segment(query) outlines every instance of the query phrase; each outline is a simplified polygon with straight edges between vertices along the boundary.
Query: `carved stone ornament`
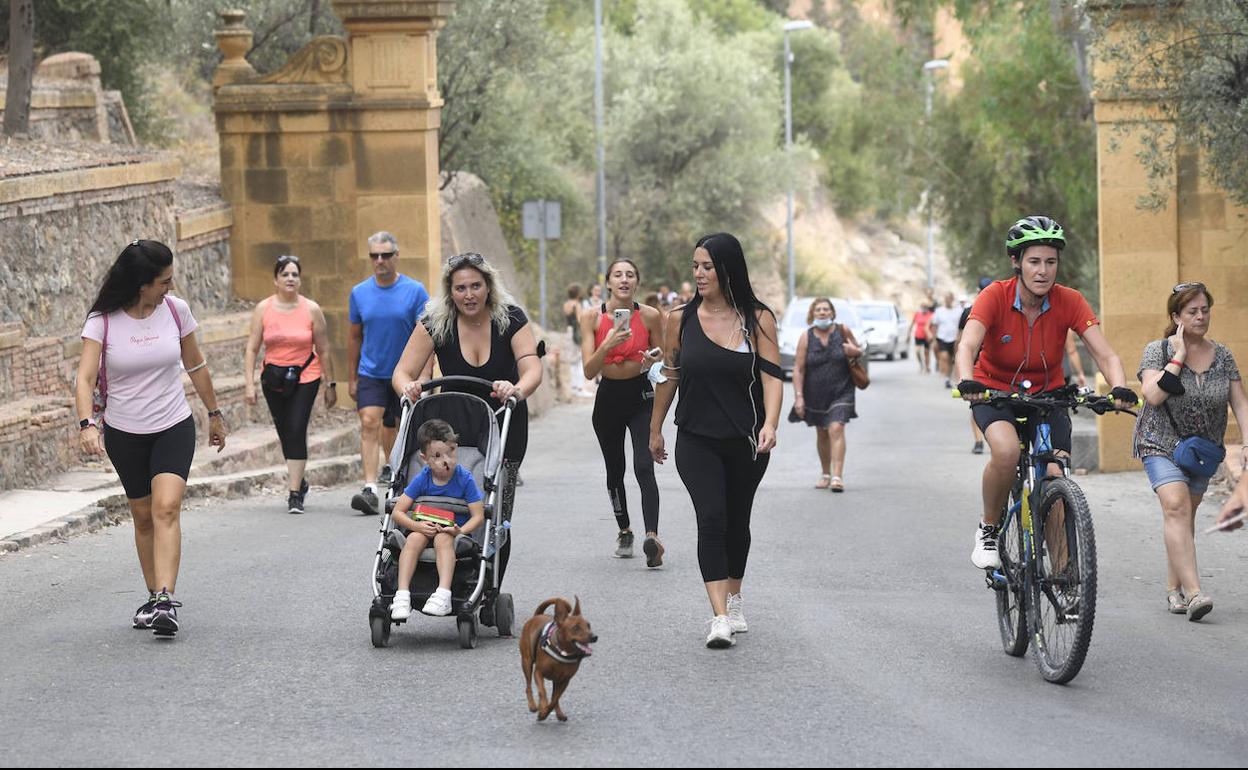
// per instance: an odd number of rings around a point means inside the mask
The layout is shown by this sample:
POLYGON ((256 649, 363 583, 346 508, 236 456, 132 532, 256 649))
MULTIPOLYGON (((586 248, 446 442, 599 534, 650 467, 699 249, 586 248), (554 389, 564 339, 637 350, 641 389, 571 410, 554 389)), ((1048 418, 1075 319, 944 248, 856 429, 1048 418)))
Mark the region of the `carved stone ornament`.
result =
POLYGON ((316 37, 301 49, 279 70, 263 78, 258 82, 266 84, 333 84, 346 83, 349 54, 347 42, 344 38, 330 35, 316 37))

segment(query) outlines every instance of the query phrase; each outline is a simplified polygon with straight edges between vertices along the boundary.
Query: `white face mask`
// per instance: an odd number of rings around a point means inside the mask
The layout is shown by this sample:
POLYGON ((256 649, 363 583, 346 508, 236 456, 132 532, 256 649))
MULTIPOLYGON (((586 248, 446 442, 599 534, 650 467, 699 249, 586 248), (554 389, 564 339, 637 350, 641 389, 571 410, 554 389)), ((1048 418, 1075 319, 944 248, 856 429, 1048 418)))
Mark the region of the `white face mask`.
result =
POLYGON ((831 327, 833 323, 833 319, 814 319, 814 326, 821 330, 826 330, 831 327))

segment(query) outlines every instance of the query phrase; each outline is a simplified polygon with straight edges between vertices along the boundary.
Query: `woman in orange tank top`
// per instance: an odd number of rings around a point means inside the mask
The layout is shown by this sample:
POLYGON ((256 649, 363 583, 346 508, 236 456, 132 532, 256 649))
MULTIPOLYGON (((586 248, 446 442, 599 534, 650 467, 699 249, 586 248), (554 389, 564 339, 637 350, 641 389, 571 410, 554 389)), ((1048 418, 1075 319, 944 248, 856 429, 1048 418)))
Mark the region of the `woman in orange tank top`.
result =
POLYGON ((649 351, 661 347, 662 316, 659 310, 635 301, 641 273, 631 260, 617 259, 608 269, 606 282, 611 296, 605 303, 585 310, 580 317, 585 378, 592 379, 602 375, 595 399, 593 422, 607 468, 607 488, 618 527, 615 557, 632 558, 634 537, 628 512, 624 479, 626 468, 624 441, 627 433, 631 433, 634 452, 634 471, 640 487, 646 536, 643 546, 648 568, 662 565, 663 547, 658 538, 659 498, 653 460, 648 447, 653 389, 646 374, 652 364, 662 359, 662 354, 650 355, 649 351), (628 312, 628 322, 616 324, 616 312, 628 312))
POLYGON ((301 269, 298 257, 282 256, 277 259, 274 269, 276 293, 257 304, 253 312, 249 338, 245 356, 245 397, 248 404, 257 404, 256 384, 256 357, 262 343, 264 348, 263 364, 285 369, 298 368, 298 385, 286 393, 275 392, 267 383, 262 383, 262 389, 281 442, 289 473, 288 513, 303 513, 308 486, 304 476, 307 460, 307 430, 315 400, 323 376, 328 382, 324 398, 326 408, 332 408, 336 402, 336 384, 334 380, 325 317, 318 304, 300 295, 301 269))

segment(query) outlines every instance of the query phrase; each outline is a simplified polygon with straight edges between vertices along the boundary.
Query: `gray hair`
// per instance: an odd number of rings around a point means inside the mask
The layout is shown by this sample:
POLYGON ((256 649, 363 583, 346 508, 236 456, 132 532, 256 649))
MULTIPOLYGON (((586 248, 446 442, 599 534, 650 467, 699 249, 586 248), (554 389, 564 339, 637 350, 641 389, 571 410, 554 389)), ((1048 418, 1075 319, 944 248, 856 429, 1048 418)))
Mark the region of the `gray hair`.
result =
POLYGON ((377 245, 383 243, 389 243, 397 253, 399 249, 397 241, 394 235, 386 231, 379 231, 368 237, 367 241, 369 245, 377 245))
POLYGON ((509 307, 515 305, 515 300, 503 284, 500 272, 485 259, 475 264, 459 262, 453 257, 445 261, 439 283, 440 293, 427 302, 422 319, 426 321, 434 346, 446 345, 452 341, 458 312, 452 297, 452 274, 457 270, 467 268, 477 270, 485 281, 487 292, 487 308, 491 317, 492 324, 498 328, 500 334, 505 333, 510 326, 509 307))

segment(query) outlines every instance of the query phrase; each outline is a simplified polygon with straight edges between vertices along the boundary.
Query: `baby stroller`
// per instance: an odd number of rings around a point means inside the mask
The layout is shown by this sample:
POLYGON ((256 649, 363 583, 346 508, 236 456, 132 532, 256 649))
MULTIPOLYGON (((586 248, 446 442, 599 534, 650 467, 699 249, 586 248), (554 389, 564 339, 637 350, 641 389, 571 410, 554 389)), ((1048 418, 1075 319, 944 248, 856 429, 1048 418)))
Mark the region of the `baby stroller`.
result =
MULTIPOLYGON (((503 452, 515 403, 512 398, 499 410, 504 412, 501 432, 492 406, 480 397, 465 393, 428 394, 434 389, 449 383, 464 383, 492 387, 492 382, 473 377, 451 376, 422 383, 422 397, 413 404, 405 399, 398 434, 390 459, 391 479, 386 495, 380 541, 373 566, 373 595, 369 613, 372 642, 375 647, 388 647, 392 624, 404 622, 391 620, 391 605, 397 589, 399 556, 406 536, 392 521, 392 510, 409 482, 422 468, 415 434, 423 423, 431 419, 442 419, 451 425, 459 437, 458 462, 472 473, 483 495, 485 523, 472 533, 455 537, 456 560, 451 592, 452 615, 457 621, 461 648, 476 648, 479 623, 497 628, 500 637, 511 637, 515 615, 512 595, 500 592, 499 568, 501 547, 506 543, 511 512, 503 510, 504 467, 503 452)), ((414 607, 420 607, 439 586, 434 551, 431 545, 420 555, 410 589, 414 607)), ((446 498, 422 497, 417 500, 463 515, 468 513, 467 504, 446 498)))

